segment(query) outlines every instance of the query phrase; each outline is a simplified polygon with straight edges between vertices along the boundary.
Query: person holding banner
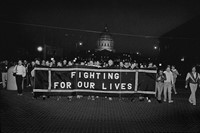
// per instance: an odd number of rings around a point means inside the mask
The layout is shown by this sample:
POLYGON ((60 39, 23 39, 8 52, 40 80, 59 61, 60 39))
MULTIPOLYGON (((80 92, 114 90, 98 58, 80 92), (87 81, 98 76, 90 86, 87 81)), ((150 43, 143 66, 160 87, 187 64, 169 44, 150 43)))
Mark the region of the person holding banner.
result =
POLYGON ((199 88, 200 86, 200 74, 196 72, 196 67, 194 67, 196 66, 192 67, 192 72, 187 73, 186 80, 186 84, 185 88, 188 88, 188 83, 191 91, 191 94, 189 98, 189 102, 194 105, 196 105, 196 91, 199 84, 199 88))
MULTIPOLYGON (((108 60, 108 64, 107 69, 111 69, 115 68, 113 60, 109 59, 111 60, 108 60)), ((108 97, 108 98, 111 102, 112 98, 112 97, 108 97)))
POLYGON ((159 70, 156 76, 156 83, 157 87, 156 85, 158 94, 157 97, 157 99, 160 104, 161 102, 161 95, 163 91, 164 87, 164 81, 166 78, 165 73, 164 75, 163 70, 159 70))
POLYGON ((13 74, 16 78, 16 80, 18 95, 21 96, 22 94, 22 83, 23 79, 26 75, 26 69, 22 64, 22 60, 19 60, 18 63, 19 64, 15 66, 13 70, 13 74))
POLYGON ((165 76, 166 74, 166 79, 164 81, 164 102, 166 102, 167 98, 168 95, 168 102, 171 103, 174 101, 171 99, 171 94, 172 86, 174 82, 173 79, 173 75, 170 69, 170 68, 169 64, 166 69, 166 71, 164 71, 165 76))

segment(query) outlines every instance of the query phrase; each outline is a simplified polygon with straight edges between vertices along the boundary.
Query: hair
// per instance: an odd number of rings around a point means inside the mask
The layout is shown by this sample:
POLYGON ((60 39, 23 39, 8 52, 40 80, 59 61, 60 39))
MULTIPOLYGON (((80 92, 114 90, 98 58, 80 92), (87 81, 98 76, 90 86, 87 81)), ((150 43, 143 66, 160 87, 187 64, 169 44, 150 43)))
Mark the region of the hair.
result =
POLYGON ((196 70, 196 66, 192 66, 191 69, 195 68, 196 70))
POLYGON ((171 67, 169 66, 171 65, 168 65, 167 64, 166 69, 171 67))

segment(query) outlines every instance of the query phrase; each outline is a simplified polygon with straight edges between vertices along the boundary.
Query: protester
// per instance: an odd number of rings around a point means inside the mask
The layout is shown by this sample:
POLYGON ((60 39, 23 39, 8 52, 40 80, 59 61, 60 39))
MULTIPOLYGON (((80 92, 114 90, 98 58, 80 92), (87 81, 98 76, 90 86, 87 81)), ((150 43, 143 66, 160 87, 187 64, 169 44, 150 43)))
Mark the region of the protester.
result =
POLYGON ((45 65, 46 67, 50 67, 50 62, 47 60, 46 59, 45 65))
POLYGON ((130 69, 130 63, 127 61, 125 61, 123 68, 126 69, 130 69))
POLYGON ((34 88, 34 78, 33 74, 31 74, 33 70, 35 67, 35 63, 36 62, 32 61, 28 68, 28 75, 30 76, 28 76, 30 79, 31 86, 34 88))
POLYGON ((46 66, 46 62, 47 61, 43 60, 42 59, 41 66, 46 66))
POLYGON ((13 72, 16 78, 16 80, 18 95, 21 96, 22 94, 22 83, 23 79, 26 75, 26 69, 22 64, 22 60, 19 60, 17 65, 14 67, 13 72))
MULTIPOLYGON (((113 69, 114 68, 114 64, 113 60, 109 59, 111 60, 108 60, 108 61, 107 65, 108 63, 107 68, 113 69)), ((112 97, 108 97, 108 98, 110 101, 113 100, 112 97)))
POLYGON ((189 98, 189 102, 194 105, 196 105, 196 91, 198 87, 198 84, 200 88, 200 74, 196 72, 196 67, 194 67, 196 66, 192 67, 192 71, 187 73, 186 80, 186 84, 185 88, 188 88, 188 83, 191 91, 191 93, 189 98))
POLYGON ((175 94, 177 94, 176 87, 175 86, 176 80, 178 75, 180 75, 178 71, 173 64, 171 69, 173 76, 173 80, 174 82, 172 86, 173 89, 175 94))
MULTIPOLYGON (((27 88, 29 85, 29 77, 28 76, 30 75, 27 74, 26 75, 23 79, 23 89, 24 87, 24 82, 27 88)), ((27 60, 24 60, 23 63, 23 65, 26 69, 26 73, 29 73, 28 72, 28 68, 29 64, 27 60)))
POLYGON ((65 58, 63 61, 63 65, 62 63, 63 67, 65 67, 67 66, 67 60, 65 58))
POLYGON ((57 67, 62 67, 62 62, 58 61, 57 63, 57 67))
POLYGON ((163 70, 159 70, 156 76, 156 81, 158 94, 157 97, 158 102, 161 103, 161 95, 163 91, 164 87, 164 81, 166 78, 165 73, 164 75, 163 70))
POLYGON ((166 71, 164 71, 165 76, 166 74, 166 79, 164 81, 164 102, 166 102, 168 96, 168 102, 171 103, 174 101, 171 99, 171 94, 172 84, 174 83, 173 79, 173 75, 171 71, 170 70, 170 66, 167 66, 166 71))
POLYGON ((3 62, 1 67, 2 75, 1 73, 2 77, 2 80, 3 88, 6 88, 7 74, 8 68, 9 70, 8 61, 6 60, 4 61, 3 62))

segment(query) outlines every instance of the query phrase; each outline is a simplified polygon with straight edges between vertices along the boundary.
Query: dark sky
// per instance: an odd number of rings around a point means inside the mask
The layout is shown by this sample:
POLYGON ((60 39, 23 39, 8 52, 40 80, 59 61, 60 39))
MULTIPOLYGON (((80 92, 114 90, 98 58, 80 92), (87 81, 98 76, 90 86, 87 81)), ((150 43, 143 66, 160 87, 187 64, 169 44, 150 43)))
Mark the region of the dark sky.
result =
POLYGON ((59 46, 63 48, 65 52, 69 52, 75 49, 75 42, 82 40, 84 44, 85 49, 96 49, 96 42, 99 36, 99 34, 91 32, 75 31, 68 30, 66 28, 96 31, 102 31, 106 23, 111 33, 118 33, 112 35, 115 43, 114 46, 117 52, 134 52, 138 51, 147 56, 152 56, 156 54, 152 47, 157 43, 157 38, 181 25, 200 14, 200 8, 198 1, 190 0, 146 0, 102 1, 97 2, 93 1, 88 1, 86 0, 81 2, 75 0, 65 2, 51 1, 35 2, 21 2, 17 1, 13 2, 11 1, 2 4, 0 18, 1 28, 1 56, 2 54, 2 48, 7 54, 3 54, 4 56, 11 53, 7 51, 17 50, 19 48, 23 48, 29 51, 34 50, 45 41, 46 44, 59 46), (119 34, 128 34, 134 36, 121 35, 119 34), (51 26, 46 28, 40 25, 51 26), (36 26, 30 25, 22 25, 25 24, 33 24, 36 26), (148 36, 154 36, 152 38, 146 37, 148 36))

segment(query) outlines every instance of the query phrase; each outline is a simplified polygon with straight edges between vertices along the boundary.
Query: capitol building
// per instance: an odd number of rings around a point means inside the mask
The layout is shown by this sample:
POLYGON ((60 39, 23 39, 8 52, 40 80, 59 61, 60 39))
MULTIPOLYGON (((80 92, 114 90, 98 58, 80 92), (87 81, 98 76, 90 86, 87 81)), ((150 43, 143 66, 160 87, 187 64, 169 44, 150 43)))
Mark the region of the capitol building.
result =
POLYGON ((97 42, 97 47, 96 51, 100 51, 105 50, 112 52, 115 52, 114 47, 114 42, 111 34, 110 34, 107 26, 105 26, 104 31, 101 33, 99 38, 97 42))

